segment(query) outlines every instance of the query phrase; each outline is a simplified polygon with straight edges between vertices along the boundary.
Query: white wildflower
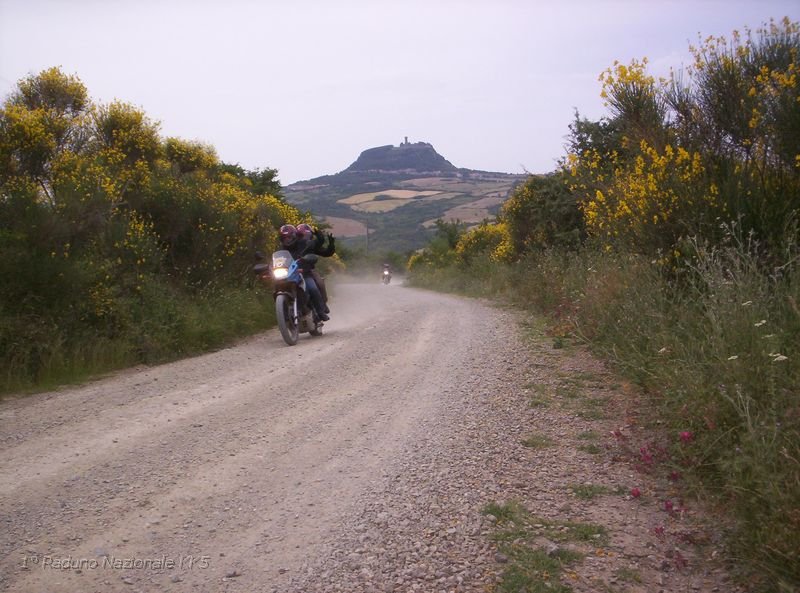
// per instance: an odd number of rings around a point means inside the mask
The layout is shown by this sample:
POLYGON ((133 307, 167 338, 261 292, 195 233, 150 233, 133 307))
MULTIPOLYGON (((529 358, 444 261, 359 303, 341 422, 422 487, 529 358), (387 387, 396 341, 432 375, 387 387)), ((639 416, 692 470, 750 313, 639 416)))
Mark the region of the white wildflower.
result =
POLYGON ((767 321, 764 319, 763 319, 760 321, 755 323, 754 326, 756 327, 760 327, 764 325, 767 321))

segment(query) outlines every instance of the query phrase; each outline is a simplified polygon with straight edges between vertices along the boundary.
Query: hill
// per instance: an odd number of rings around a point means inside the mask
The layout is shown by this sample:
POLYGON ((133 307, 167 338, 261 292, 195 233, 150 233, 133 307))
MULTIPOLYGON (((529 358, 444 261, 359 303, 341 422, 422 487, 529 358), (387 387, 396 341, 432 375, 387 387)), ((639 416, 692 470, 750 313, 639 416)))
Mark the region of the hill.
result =
POLYGON ((494 217, 516 184, 527 176, 458 168, 437 152, 431 144, 424 142, 409 143, 407 139, 398 146, 389 145, 365 149, 352 164, 341 172, 295 183, 283 188, 287 201, 301 209, 310 211, 329 224, 338 238, 351 247, 367 247, 379 250, 404 252, 424 246, 432 236, 436 219, 474 224, 494 217))
POLYGON ((406 140, 397 147, 390 145, 368 149, 362 152, 356 161, 347 168, 344 172, 412 172, 419 174, 426 172, 437 173, 457 171, 455 166, 436 152, 432 145, 424 142, 410 143, 406 140))

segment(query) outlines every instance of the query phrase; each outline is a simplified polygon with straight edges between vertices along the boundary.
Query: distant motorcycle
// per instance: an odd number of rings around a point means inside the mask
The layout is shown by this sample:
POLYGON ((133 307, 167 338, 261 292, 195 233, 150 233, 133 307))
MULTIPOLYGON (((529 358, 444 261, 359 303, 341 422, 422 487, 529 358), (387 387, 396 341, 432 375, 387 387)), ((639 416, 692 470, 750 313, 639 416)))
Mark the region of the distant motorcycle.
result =
POLYGON ((317 260, 317 256, 312 254, 305 255, 299 260, 294 260, 289 251, 281 250, 272 253, 272 264, 263 263, 256 264, 253 269, 262 281, 272 280, 276 317, 280 332, 285 342, 291 346, 297 344, 300 333, 308 333, 313 336, 321 336, 323 322, 317 318, 306 292, 306 284, 300 264, 304 262, 313 265, 317 260))
POLYGON ((382 275, 382 282, 384 285, 388 285, 391 281, 391 277, 392 277, 391 273, 388 269, 384 269, 382 275))

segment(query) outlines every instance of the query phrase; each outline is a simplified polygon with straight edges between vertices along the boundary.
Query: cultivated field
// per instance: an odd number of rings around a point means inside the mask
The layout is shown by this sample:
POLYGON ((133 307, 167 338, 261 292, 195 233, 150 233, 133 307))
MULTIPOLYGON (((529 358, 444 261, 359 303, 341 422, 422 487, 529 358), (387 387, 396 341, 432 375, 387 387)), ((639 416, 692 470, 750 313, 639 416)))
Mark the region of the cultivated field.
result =
MULTIPOLYGON (((356 212, 372 214, 390 212, 411 204, 419 204, 434 201, 455 200, 454 205, 444 211, 442 215, 437 217, 446 220, 458 220, 469 223, 478 222, 492 217, 491 209, 501 204, 510 191, 512 184, 509 180, 466 180, 434 177, 406 180, 399 184, 410 189, 389 188, 377 191, 356 194, 337 200, 338 203, 346 205, 356 212), (465 203, 470 197, 475 199, 465 203)), ((434 218, 424 223, 426 227, 432 226, 434 218)))
POLYGON ((353 219, 328 216, 323 221, 331 226, 331 232, 337 237, 351 237, 364 236, 366 232, 366 225, 353 219))

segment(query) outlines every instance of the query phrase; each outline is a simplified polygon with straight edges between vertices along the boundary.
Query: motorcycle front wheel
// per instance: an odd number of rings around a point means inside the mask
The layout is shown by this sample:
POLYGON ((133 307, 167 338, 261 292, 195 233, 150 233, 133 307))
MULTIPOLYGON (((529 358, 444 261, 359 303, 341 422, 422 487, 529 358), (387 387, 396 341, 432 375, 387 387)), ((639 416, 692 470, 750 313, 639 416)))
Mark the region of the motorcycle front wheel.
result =
POLYGON ((275 300, 276 312, 276 316, 280 332, 285 342, 291 346, 297 343, 299 335, 299 330, 297 322, 294 315, 294 304, 292 299, 286 294, 278 294, 275 300))

